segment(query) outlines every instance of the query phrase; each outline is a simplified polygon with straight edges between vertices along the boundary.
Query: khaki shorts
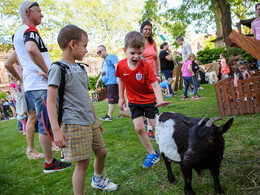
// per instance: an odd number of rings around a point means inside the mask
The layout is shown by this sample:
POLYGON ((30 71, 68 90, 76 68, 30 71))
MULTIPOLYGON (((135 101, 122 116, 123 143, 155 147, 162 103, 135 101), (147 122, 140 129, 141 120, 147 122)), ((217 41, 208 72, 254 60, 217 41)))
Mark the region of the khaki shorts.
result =
POLYGON ((63 124, 62 127, 63 132, 64 132, 68 139, 67 143, 68 147, 64 148, 63 147, 64 157, 65 161, 78 161, 82 160, 91 159, 90 158, 92 154, 92 150, 96 150, 105 149, 105 145, 103 139, 100 128, 97 122, 95 120, 92 125, 87 126, 79 125, 63 124))

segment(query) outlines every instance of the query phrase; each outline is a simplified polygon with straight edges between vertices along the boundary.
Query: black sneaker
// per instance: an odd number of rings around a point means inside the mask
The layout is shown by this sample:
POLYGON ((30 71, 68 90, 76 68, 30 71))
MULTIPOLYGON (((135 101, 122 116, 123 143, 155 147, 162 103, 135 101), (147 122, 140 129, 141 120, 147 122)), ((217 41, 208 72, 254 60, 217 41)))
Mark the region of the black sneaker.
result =
POLYGON ((146 119, 144 119, 144 123, 146 127, 148 124, 148 120, 146 119))
POLYGON ((59 161, 54 158, 51 164, 47 164, 45 161, 44 171, 42 172, 47 173, 49 173, 59 171, 61 171, 67 168, 71 167, 71 163, 64 163, 59 161))
POLYGON ((183 99, 189 99, 191 97, 187 96, 183 96, 183 99))
POLYGON ((105 121, 112 121, 113 120, 111 116, 110 118, 107 114, 103 117, 98 119, 105 121))

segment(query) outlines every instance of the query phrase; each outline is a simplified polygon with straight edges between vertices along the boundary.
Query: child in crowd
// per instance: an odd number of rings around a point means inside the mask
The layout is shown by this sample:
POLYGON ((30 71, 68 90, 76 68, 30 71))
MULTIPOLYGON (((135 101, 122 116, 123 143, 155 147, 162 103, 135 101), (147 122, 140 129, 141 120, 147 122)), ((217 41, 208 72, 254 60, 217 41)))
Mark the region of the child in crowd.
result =
POLYGON ((204 89, 204 88, 200 86, 198 79, 199 64, 199 63, 196 59, 196 57, 193 53, 192 58, 193 56, 192 65, 192 70, 194 73, 195 77, 195 81, 197 85, 197 89, 204 89))
POLYGON ((14 102, 14 98, 13 98, 11 93, 9 92, 11 91, 7 91, 6 93, 6 97, 8 104, 9 102, 9 107, 10 107, 14 118, 15 116, 16 118, 16 112, 14 102))
POLYGON ((249 70, 248 65, 248 64, 247 60, 241 59, 239 59, 237 63, 234 75, 234 86, 237 87, 237 81, 241 79, 252 78, 255 73, 255 71, 251 70, 249 70))
POLYGON ((145 38, 141 33, 134 31, 128 33, 125 37, 125 42, 124 51, 127 57, 126 59, 119 61, 116 72, 119 90, 119 101, 118 106, 122 111, 125 105, 124 91, 126 87, 127 97, 129 102, 129 106, 131 113, 131 117, 133 121, 136 131, 143 145, 146 149, 148 153, 147 158, 142 166, 145 168, 150 168, 159 161, 159 157, 158 152, 154 150, 153 146, 146 132, 144 121, 144 116, 147 117, 153 127, 155 127, 155 115, 158 114, 158 107, 166 106, 171 103, 170 101, 164 102, 161 89, 158 83, 154 72, 148 63, 142 59, 142 55, 144 51, 145 43, 145 38))
POLYGON ((20 111, 18 107, 16 107, 17 120, 21 122, 22 126, 23 135, 26 135, 26 123, 27 113, 23 112, 23 113, 20 111))
POLYGON ((224 78, 228 78, 229 76, 228 75, 230 72, 230 70, 226 63, 226 61, 225 54, 223 53, 220 54, 221 62, 221 74, 222 74, 224 78))
POLYGON ((164 89, 165 94, 165 98, 171 98, 170 89, 171 85, 173 81, 174 80, 170 77, 169 76, 168 80, 166 80, 160 83, 160 87, 163 89, 164 89))
POLYGON ((2 109, 4 113, 4 117, 5 116, 8 121, 10 116, 8 112, 9 107, 9 103, 3 99, 0 100, 1 102, 2 109))
POLYGON ((87 52, 88 36, 86 32, 80 28, 74 25, 67 25, 59 32, 58 39, 58 43, 63 53, 60 62, 67 65, 69 67, 65 76, 64 104, 63 109, 62 124, 61 129, 58 124, 56 103, 58 87, 61 81, 61 71, 59 65, 53 63, 48 73, 47 109, 54 136, 55 143, 58 147, 63 148, 64 156, 65 161, 76 161, 76 166, 72 178, 74 194, 84 194, 85 176, 93 150, 95 154, 94 167, 94 175, 92 178, 91 186, 96 189, 100 189, 108 191, 112 191, 117 190, 118 186, 110 181, 103 172, 107 151, 102 136, 103 128, 98 120, 92 103, 90 99, 87 85, 89 81, 87 73, 81 65, 75 63, 76 60, 81 61, 87 52))
POLYGON ((185 99, 190 98, 187 96, 187 92, 190 84, 194 85, 193 86, 194 99, 195 98, 199 98, 200 96, 198 95, 197 84, 196 84, 194 76, 195 76, 194 72, 192 70, 192 61, 196 60, 195 59, 195 55, 192 53, 188 55, 186 60, 184 62, 182 68, 182 73, 185 87, 184 90, 184 94, 183 99, 185 99))

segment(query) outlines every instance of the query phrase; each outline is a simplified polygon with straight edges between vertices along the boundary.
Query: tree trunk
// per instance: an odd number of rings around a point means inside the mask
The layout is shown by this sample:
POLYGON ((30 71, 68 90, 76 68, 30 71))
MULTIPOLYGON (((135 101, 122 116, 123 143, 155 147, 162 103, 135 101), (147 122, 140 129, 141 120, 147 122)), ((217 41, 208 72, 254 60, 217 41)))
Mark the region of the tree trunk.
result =
POLYGON ((218 6, 218 5, 215 4, 215 0, 211 0, 211 9, 214 14, 215 18, 216 28, 216 38, 224 37, 223 36, 222 21, 222 17, 221 12, 218 6))
POLYGON ((224 0, 216 0, 217 3, 221 11, 222 19, 223 38, 225 38, 230 34, 232 30, 231 23, 231 17, 230 4, 224 0))

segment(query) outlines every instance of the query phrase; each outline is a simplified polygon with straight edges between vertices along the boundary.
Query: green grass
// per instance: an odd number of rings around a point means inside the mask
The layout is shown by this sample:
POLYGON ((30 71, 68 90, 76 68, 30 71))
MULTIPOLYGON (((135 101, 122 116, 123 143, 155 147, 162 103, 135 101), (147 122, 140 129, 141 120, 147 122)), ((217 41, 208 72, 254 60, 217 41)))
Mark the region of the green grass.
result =
MULTIPOLYGON (((106 162, 105 170, 111 181, 120 184, 118 191, 114 194, 132 194, 136 195, 141 194, 183 194, 183 187, 184 183, 179 165, 174 163, 172 165, 173 172, 178 181, 176 185, 171 185, 167 180, 167 174, 163 159, 152 169, 146 170, 141 167, 146 157, 147 153, 138 138, 135 132, 134 127, 130 118, 123 118, 109 122, 102 122, 104 129, 103 135, 108 151, 106 162)), ((1 151, 0 164, 0 194, 73 194, 71 178, 75 164, 73 162, 73 168, 60 172, 45 174, 43 172, 43 166, 44 160, 28 160, 25 153, 26 149, 26 139, 24 135, 19 134, 16 124, 16 120, 5 121, 0 123, 0 135, 1 139, 0 144, 1 151)), ((234 123, 230 130, 224 135, 226 142, 225 152, 224 156, 235 161, 249 161, 260 157, 260 138, 259 134, 260 130, 260 114, 234 116, 234 123)), ((234 164, 224 160, 221 167, 220 181, 227 194, 260 194, 260 162, 252 164, 234 164)), ((181 100, 182 92, 178 91, 175 97, 170 99, 174 102, 166 108, 159 108, 160 112, 169 111, 178 112, 188 116, 201 117, 212 117, 219 116, 218 108, 213 85, 202 85, 205 89, 199 91, 201 96, 206 98, 197 101, 181 100)), ((198 194, 214 194, 213 182, 208 170, 205 170, 202 176, 198 176, 194 171, 193 176, 193 185, 194 191, 198 194)), ((103 194, 103 192, 92 189, 90 185, 93 172, 93 156, 91 162, 86 174, 85 191, 86 194, 103 194)), ((95 103, 94 104, 98 117, 103 117, 107 111, 107 101, 95 103)), ((36 132, 35 137, 35 145, 38 150, 42 152, 38 139, 38 135, 36 132)), ((224 116, 223 121, 218 121, 216 124, 220 125, 229 118, 224 116)), ((119 115, 118 109, 115 109, 114 117, 119 115)), ((152 142, 156 150, 158 150, 157 144, 153 140, 152 142)), ((54 154, 59 160, 59 152, 54 152, 54 154)))

